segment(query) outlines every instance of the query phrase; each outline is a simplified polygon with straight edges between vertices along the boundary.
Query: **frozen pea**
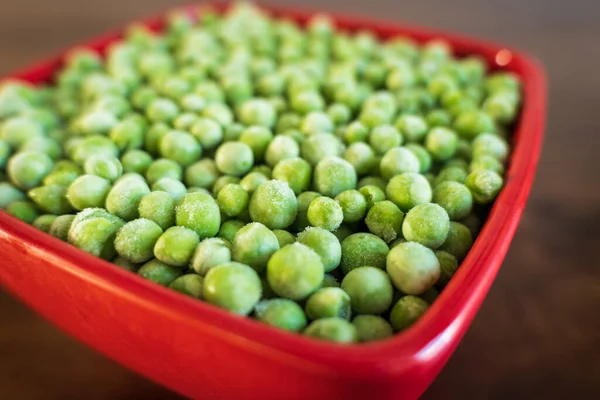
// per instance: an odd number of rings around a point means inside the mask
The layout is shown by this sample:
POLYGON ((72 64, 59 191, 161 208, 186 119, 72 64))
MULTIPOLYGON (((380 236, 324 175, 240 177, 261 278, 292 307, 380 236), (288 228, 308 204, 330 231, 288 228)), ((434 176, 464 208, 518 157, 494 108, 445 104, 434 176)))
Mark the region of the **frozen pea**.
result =
POLYGON ((297 242, 281 249, 275 252, 268 262, 267 267, 267 278, 269 283, 272 288, 279 296, 295 300, 302 300, 318 289, 322 283, 324 271, 322 262, 318 254, 307 246, 297 242))
MULTIPOLYGON (((48 137, 34 137, 26 140, 19 148, 19 152, 25 152, 30 151, 43 153, 47 155, 54 160, 58 160, 62 154, 62 150, 61 146, 57 141, 52 139, 48 137)), ((0 142, 0 167, 2 164, 2 147, 0 142)))
POLYGON ((491 133, 482 133, 475 138, 472 143, 472 152, 474 157, 485 155, 491 156, 503 162, 507 158, 509 149, 507 142, 499 136, 491 133))
POLYGON ((144 148, 148 153, 156 155, 158 152, 158 146, 160 141, 162 137, 168 133, 172 129, 169 125, 165 123, 156 123, 151 125, 145 135, 144 140, 144 148))
POLYGON ((342 252, 340 243, 336 236, 330 232, 322 228, 316 227, 309 227, 298 234, 297 241, 309 247, 313 250, 320 256, 323 266, 325 272, 329 272, 335 269, 340 263, 342 252))
POLYGON ((329 273, 325 273, 322 284, 321 283, 321 288, 330 287, 339 287, 340 285, 336 277, 329 273))
POLYGON ((220 124, 209 118, 198 118, 190 129, 191 134, 198 140, 202 148, 211 149, 215 148, 223 141, 224 137, 223 129, 220 124))
POLYGON ((154 257, 153 250, 156 243, 163 232, 159 225, 149 219, 140 218, 127 223, 117 232, 115 240, 115 248, 120 257, 134 263, 140 263, 148 261, 154 257))
POLYGON ((448 181, 438 184, 433 191, 433 202, 439 204, 447 212, 450 219, 453 220, 460 220, 469 214, 472 208, 472 195, 468 188, 464 185, 457 182, 448 181))
POLYGON ((310 136, 302 143, 301 150, 301 156, 313 166, 317 165, 319 162, 327 157, 334 156, 338 157, 342 155, 344 151, 344 147, 341 141, 334 135, 327 133, 317 133, 310 136))
POLYGON ((257 222, 253 222, 239 229, 233 240, 232 247, 232 260, 248 265, 260 273, 264 271, 271 256, 280 248, 277 236, 263 224, 257 222))
POLYGON ((313 111, 322 111, 325 107, 325 102, 321 95, 318 92, 310 90, 303 90, 290 96, 290 105, 292 110, 300 114, 305 115, 313 111))
POLYGON ((75 209, 80 210, 92 207, 103 207, 108 194, 111 189, 111 184, 107 180, 95 175, 82 175, 73 181, 73 182, 68 188, 66 195, 66 197, 70 203, 75 209))
POLYGON ((376 162, 375 154, 372 148, 364 142, 356 142, 347 147, 346 151, 344 153, 344 159, 352 165, 358 175, 363 175, 368 173, 373 167, 376 162))
POLYGON ((161 191, 169 193, 177 202, 187 193, 187 189, 185 185, 181 181, 171 178, 163 178, 155 182, 152 186, 152 191, 161 191))
POLYGON ((211 188, 213 186, 219 175, 216 163, 210 159, 203 159, 185 168, 184 180, 185 184, 191 187, 197 187, 207 189, 211 188))
POLYGON ((234 217, 242 213, 248 208, 249 196, 242 186, 238 184, 228 184, 219 191, 217 198, 217 203, 221 211, 226 215, 230 217, 234 217))
POLYGON ((31 225, 35 220, 40 215, 38 210, 34 203, 27 201, 14 201, 9 204, 5 209, 7 213, 31 225))
POLYGON ((263 99, 256 98, 247 101, 242 104, 239 110, 238 117, 241 123, 248 126, 254 125, 268 127, 266 128, 271 128, 275 125, 277 114, 271 103, 263 99))
POLYGON ((456 166, 449 166, 442 169, 435 178, 433 182, 434 187, 438 185, 443 182, 449 181, 461 183, 465 183, 467 175, 467 172, 463 168, 456 166))
POLYGON ((449 112, 443 109, 434 109, 427 114, 426 119, 427 124, 432 127, 449 127, 452 122, 452 117, 449 112))
POLYGON ((32 224, 34 227, 44 232, 48 233, 49 230, 52 224, 55 220, 58 217, 55 215, 41 215, 34 220, 32 224))
POLYGON ((341 192, 334 198, 340 205, 342 209, 345 223, 357 222, 363 219, 367 211, 367 201, 362 193, 357 190, 352 189, 341 192))
MULTIPOLYGON (((178 130, 187 131, 191 130, 192 126, 197 122, 199 118, 195 114, 189 113, 183 113, 176 118, 173 123, 174 128, 178 130)), ((202 145, 202 142, 199 143, 202 145)), ((220 124, 219 127, 220 129, 220 124)))
POLYGON ((461 261, 465 258, 473 243, 471 231, 462 223, 451 221, 448 234, 445 241, 438 249, 450 253, 459 261, 461 261))
POLYGON ((205 300, 210 303, 240 315, 246 315, 250 313, 261 298, 262 290, 261 282, 259 276, 253 269, 246 265, 236 262, 229 262, 215 267, 209 270, 204 279, 204 284, 203 291, 205 300))
POLYGON ((106 198, 106 210, 124 220, 129 221, 138 218, 139 214, 138 207, 141 200, 144 196, 150 193, 150 189, 141 176, 137 175, 132 175, 128 176, 124 176, 113 185, 106 198))
POLYGON ((250 201, 249 208, 250 216, 253 221, 262 223, 271 229, 282 229, 291 225, 294 221, 296 217, 298 208, 298 202, 294 193, 286 182, 278 180, 272 180, 262 184, 257 188, 250 201))
POLYGON ((353 269, 348 272, 342 281, 341 288, 350 296, 352 311, 358 314, 374 314, 376 315, 384 313, 392 304, 394 290, 390 278, 386 272, 378 268, 366 266, 353 269))
POLYGON ((163 158, 155 160, 148 168, 145 175, 148 184, 152 185, 158 181, 163 178, 170 178, 178 180, 182 180, 182 167, 173 160, 163 158))
POLYGON ((485 155, 479 155, 476 157, 474 157, 468 167, 469 172, 473 172, 479 170, 488 170, 493 171, 500 175, 504 174, 504 166, 502 163, 492 156, 483 154, 485 155))
POLYGON ((264 159, 266 151, 269 145, 273 139, 273 133, 267 128, 260 126, 251 126, 243 131, 240 137, 239 141, 246 144, 252 149, 254 160, 258 161, 262 161, 264 159))
POLYGON ((344 133, 343 137, 345 142, 349 144, 360 142, 366 142, 369 136, 369 128, 359 121, 354 121, 347 126, 344 133))
POLYGON ((340 205, 334 200, 324 196, 322 196, 315 199, 311 202, 307 211, 307 216, 308 220, 312 226, 319 227, 331 231, 336 231, 343 221, 343 211, 340 205))
POLYGON ((312 170, 310 164, 302 158, 297 157, 283 160, 277 163, 273 171, 273 178, 280 181, 286 182, 296 195, 298 195, 306 190, 310 186, 312 175, 312 170))
POLYGON ((200 239, 216 236, 220 228, 221 220, 219 206, 213 197, 206 193, 200 192, 190 193, 184 196, 176 207, 176 222, 178 226, 182 226, 190 229, 196 232, 200 239))
POLYGON ((257 172, 261 173, 270 179, 271 179, 272 175, 272 170, 269 166, 262 164, 264 165, 257 165, 253 167, 250 171, 251 172, 257 172))
POLYGON ((304 335, 324 340, 341 343, 356 343, 359 339, 357 329, 351 323, 344 319, 336 317, 330 318, 323 318, 313 321, 304 331, 304 335))
POLYGON ((298 205, 298 210, 296 219, 293 225, 296 231, 301 231, 310 225, 307 214, 309 206, 313 200, 321 196, 318 192, 307 191, 302 193, 297 197, 298 205))
POLYGON ((373 315, 357 315, 352 321, 352 323, 357 330, 358 336, 360 342, 371 342, 385 339, 393 336, 393 330, 389 322, 379 316, 373 315))
POLYGON ((166 287, 182 274, 182 269, 164 263, 156 259, 154 259, 141 266, 137 273, 144 278, 159 284, 166 287))
POLYGON ((387 256, 386 269, 395 287, 406 294, 419 295, 432 287, 437 281, 440 275, 440 264, 434 252, 430 249, 416 242, 404 242, 392 248, 387 256))
POLYGON ((194 274, 187 274, 179 277, 172 281, 168 286, 170 288, 176 291, 191 297, 198 299, 202 299, 203 293, 204 278, 198 275, 194 274))
POLYGON ((61 215, 56 218, 51 225, 48 232, 51 235, 63 241, 68 241, 68 234, 72 223, 76 216, 67 214, 65 215, 61 215))
POLYGON ((178 267, 186 266, 189 262, 200 240, 198 234, 193 230, 180 226, 176 226, 167 229, 157 240, 154 247, 154 254, 157 259, 166 264, 178 267))
POLYGON ((352 112, 350 108, 346 105, 341 103, 332 103, 327 109, 327 114, 334 125, 339 126, 348 122, 352 116, 352 112))
POLYGON ((146 152, 142 150, 129 150, 122 156, 121 160, 122 168, 124 173, 130 173, 135 172, 144 176, 148 168, 152 163, 152 157, 146 152))
POLYGON ((146 115, 148 119, 152 122, 163 122, 168 123, 174 120, 179 113, 179 108, 176 103, 169 99, 163 98, 157 98, 151 102, 146 109, 146 115))
POLYGON ((346 274, 352 270, 359 267, 368 266, 384 269, 386 264, 386 257, 390 249, 383 240, 375 235, 368 233, 356 233, 348 236, 341 242, 342 254, 340 266, 342 271, 346 274))
POLYGON ((231 142, 227 142, 218 147, 215 156, 216 165, 219 171, 226 174, 237 176, 241 176, 248 172, 253 165, 254 161, 254 154, 252 148, 246 143, 239 141, 235 141, 231 142))
POLYGON ((69 230, 68 237, 69 243, 91 254, 107 260, 113 259, 116 254, 114 246, 114 240, 117 232, 125 223, 124 221, 101 208, 88 208, 78 213, 72 222, 69 230))
POLYGON ((356 172, 352 166, 346 161, 338 157, 328 157, 320 160, 315 169, 314 176, 314 183, 316 190, 325 196, 334 197, 345 190, 355 189, 357 178, 356 172))
POLYGON ((394 203, 388 200, 384 200, 376 203, 371 207, 366 217, 365 222, 370 232, 382 238, 387 242, 390 242, 398 237, 401 233, 404 214, 394 203))
POLYGON ((420 170, 420 163, 417 157, 409 150, 403 147, 397 147, 389 150, 382 158, 380 164, 381 176, 386 179, 390 179, 397 175, 409 172, 418 173, 420 170))
POLYGON ((255 306, 254 315, 257 320, 282 329, 295 332, 300 332, 307 326, 307 320, 304 311, 296 302, 286 299, 273 299, 269 300, 264 300, 260 302, 255 306))
POLYGON ((53 165, 52 159, 44 153, 28 151, 15 154, 8 162, 7 167, 7 174, 13 184, 24 191, 39 186, 43 179, 51 172, 53 165))
POLYGON ((164 230, 165 230, 175 225, 175 209, 177 202, 168 192, 157 191, 146 194, 140 201, 138 208, 139 216, 154 222, 164 230))
POLYGON ((213 186, 212 193, 215 198, 217 197, 222 188, 229 184, 236 184, 240 183, 240 179, 238 177, 227 175, 223 175, 216 179, 216 180, 213 186))
POLYGON ((431 203, 424 203, 416 206, 407 213, 402 226, 402 232, 404 237, 409 241, 414 241, 434 249, 440 246, 445 240, 449 230, 449 218, 447 213, 442 207, 437 204, 431 203))
POLYGON ((245 222, 238 220, 230 220, 223 222, 217 235, 220 238, 227 240, 228 242, 232 243, 237 233, 242 227, 246 225, 245 222))
POLYGON ((293 244, 296 240, 295 236, 291 233, 287 231, 278 229, 275 230, 273 230, 273 232, 277 238, 279 245, 280 249, 281 248, 289 244, 293 244))
POLYGON ((297 158, 300 153, 300 149, 296 141, 290 137, 281 135, 278 135, 271 141, 266 150, 265 157, 265 161, 269 166, 274 167, 281 161, 287 159, 297 158))
POLYGON ((287 112, 285 113, 281 114, 276 124, 275 131, 278 134, 291 130, 295 130, 299 128, 302 120, 301 116, 295 113, 291 112, 287 112))
POLYGON ((390 321, 392 326, 395 331, 401 331, 407 328, 417 321, 425 312, 429 306, 426 301, 412 295, 408 295, 400 298, 394 306, 390 314, 390 321))
POLYGON ((0 139, 7 143, 14 148, 18 148, 29 139, 36 137, 41 137, 45 134, 42 125, 30 118, 23 116, 17 116, 5 120, 0 127, 0 139))
POLYGON ((428 128, 427 122, 420 116, 416 115, 406 114, 400 116, 395 123, 396 128, 407 142, 420 142, 425 136, 427 134, 428 128))
POLYGON ((376 154, 383 155, 391 149, 395 147, 399 147, 402 143, 403 139, 401 135, 396 128, 390 125, 382 125, 373 129, 369 136, 369 143, 376 154))
POLYGON ((482 111, 478 110, 467 110, 460 113, 455 120, 453 126, 457 133, 462 137, 469 140, 473 139, 478 135, 482 133, 491 132, 491 133, 495 132, 495 125, 493 119, 489 115, 482 111))
POLYGON ((517 114, 518 108, 518 101, 516 101, 512 95, 507 92, 500 92, 492 94, 486 98, 481 108, 496 121, 502 124, 506 124, 507 125, 513 122, 517 114))
POLYGON ((144 126, 133 119, 129 118, 118 122, 117 124, 113 126, 109 133, 109 137, 121 151, 140 149, 144 143, 144 126))
POLYGON ((56 215, 66 214, 73 210, 73 208, 67 198, 67 187, 53 184, 55 185, 51 185, 41 186, 31 190, 28 193, 29 198, 42 210, 48 213, 56 215))
MULTIPOLYGON (((362 194, 366 201, 366 208, 367 212, 376 202, 382 201, 386 199, 386 195, 382 189, 379 185, 374 185, 368 184, 359 188, 359 192, 362 194)), ((385 185, 382 186, 385 188, 385 185)))
POLYGON ((386 188, 387 197, 403 211, 406 212, 418 205, 421 204, 430 202, 432 198, 432 190, 430 185, 425 177, 416 173, 405 173, 391 178, 386 188))
POLYGON ((458 262, 455 256, 445 251, 441 250, 436 250, 435 253, 436 256, 440 265, 440 276, 436 284, 437 285, 442 287, 448 284, 448 283, 458 268, 458 262))
POLYGON ((329 287, 319 289, 308 297, 305 306, 306 315, 310 320, 314 320, 322 318, 338 317, 348 320, 351 318, 351 308, 350 304, 351 300, 350 296, 343 290, 337 287, 329 287))
POLYGON ((119 256, 112 260, 112 263, 120 267, 121 268, 131 272, 137 273, 137 272, 141 266, 139 264, 133 263, 119 256))
POLYGON ((319 111, 314 111, 309 113, 303 118, 299 128, 302 133, 308 136, 318 133, 329 133, 333 132, 334 127, 333 122, 329 116, 325 112, 319 111))
POLYGON ((198 275, 205 276, 208 271, 216 266, 230 262, 232 259, 231 250, 227 243, 222 238, 207 238, 200 242, 195 251, 191 261, 191 266, 198 275))
POLYGON ((2 140, 0 140, 0 169, 4 169, 11 153, 12 152, 11 147, 8 143, 2 140))
POLYGON ((172 160, 181 166, 185 167, 190 165, 200 159, 202 152, 202 147, 198 142, 191 134, 181 131, 175 130, 171 130, 160 139, 158 147, 159 153, 164 159, 172 160))
POLYGON ((430 171, 432 164, 433 160, 431 155, 422 145, 415 143, 409 143, 404 147, 409 150, 416 156, 419 161, 419 170, 418 172, 422 174, 430 171))
POLYGON ((480 204, 486 204, 492 202, 496 197, 502 188, 503 184, 503 180, 501 176, 495 172, 490 170, 477 170, 470 173, 465 180, 465 184, 472 194, 474 202, 480 204))
MULTIPOLYGON (((270 179, 261 172, 249 172, 238 184, 247 192, 250 197, 258 187, 270 179)), ((281 180, 283 179, 277 178, 275 178, 281 180)))
POLYGON ((75 145, 71 153, 71 159, 79 165, 83 165, 87 159, 93 156, 118 157, 119 150, 111 140, 104 136, 93 135, 85 138, 75 145))
POLYGON ((95 175, 112 182, 119 178, 123 172, 123 167, 120 161, 115 157, 110 157, 94 156, 86 160, 84 166, 84 170, 86 174, 95 175))

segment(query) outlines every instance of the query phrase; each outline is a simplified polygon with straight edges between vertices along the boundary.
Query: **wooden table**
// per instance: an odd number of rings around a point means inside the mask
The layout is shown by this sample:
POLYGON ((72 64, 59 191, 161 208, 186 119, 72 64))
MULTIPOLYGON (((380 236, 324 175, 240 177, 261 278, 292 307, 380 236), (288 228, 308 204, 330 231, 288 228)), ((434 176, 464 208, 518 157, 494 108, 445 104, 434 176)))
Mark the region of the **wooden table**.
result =
MULTIPOLYGON (((600 325, 597 318, 600 301, 600 156, 600 53, 598 49, 600 2, 589 0, 507 0, 492 2, 474 0, 436 1, 371 0, 362 2, 304 0, 300 3, 456 31, 512 45, 537 55, 548 68, 551 93, 547 134, 539 171, 528 206, 510 250, 494 286, 458 350, 426 394, 425 399, 529 399, 600 398, 600 325)), ((0 292, 0 399, 174 399, 179 397, 90 350, 47 323, 7 295, 0 292)), ((126 0, 20 0, 0 5, 0 75, 131 20, 169 7, 174 2, 167 0, 130 1, 126 0)))

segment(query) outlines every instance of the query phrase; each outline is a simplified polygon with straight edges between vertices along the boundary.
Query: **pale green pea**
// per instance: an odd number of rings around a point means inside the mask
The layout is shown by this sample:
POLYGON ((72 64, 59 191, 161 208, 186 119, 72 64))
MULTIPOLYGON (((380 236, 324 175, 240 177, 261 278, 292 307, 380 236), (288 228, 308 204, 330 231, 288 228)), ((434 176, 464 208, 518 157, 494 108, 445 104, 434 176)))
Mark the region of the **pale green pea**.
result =
POLYGON ((158 238, 154 247, 154 254, 157 259, 166 264, 178 267, 187 266, 200 240, 195 231, 181 226, 176 226, 168 229, 158 238))
POLYGON ((221 222, 220 210, 218 205, 214 198, 209 194, 200 192, 190 193, 184 196, 176 207, 176 221, 177 225, 186 227, 196 232, 200 239, 216 236, 219 230, 221 222))
POLYGON ((106 197, 106 209, 111 213, 126 221, 130 221, 139 217, 138 207, 141 200, 144 196, 150 193, 150 189, 145 181, 139 175, 123 176, 119 181, 116 182, 106 197))
POLYGON ((145 176, 148 184, 152 185, 161 179, 166 178, 170 178, 178 180, 182 180, 182 167, 178 163, 173 160, 162 158, 164 159, 157 159, 147 168, 145 176))
POLYGON ((184 181, 187 186, 208 189, 212 187, 219 176, 219 172, 215 161, 205 158, 187 167, 184 176, 184 181))
POLYGON ((67 187, 59 185, 47 185, 35 188, 29 191, 28 194, 29 198, 42 210, 50 214, 58 215, 70 213, 73 209, 66 196, 67 194, 67 187))
POLYGON ((208 238, 200 242, 195 251, 191 261, 191 266, 198 275, 205 276, 209 270, 219 265, 227 263, 232 260, 231 250, 227 243, 222 238, 208 238))
POLYGON ((176 201, 168 192, 157 191, 146 194, 140 201, 138 208, 139 216, 152 221, 161 227, 164 231, 175 224, 175 213, 176 201))
POLYGON ((375 203, 369 210, 365 222, 370 232, 382 238, 387 242, 390 242, 395 239, 401 234, 404 217, 404 213, 392 202, 388 200, 375 203))
POLYGON ((119 256, 133 263, 140 263, 148 261, 154 257, 154 248, 156 243, 163 232, 159 225, 149 219, 140 218, 127 223, 117 232, 115 240, 115 248, 119 256))
POLYGON ((104 207, 106 198, 111 188, 110 182, 96 175, 82 175, 73 181, 67 190, 66 197, 73 207, 78 210, 83 210, 92 207, 104 207))

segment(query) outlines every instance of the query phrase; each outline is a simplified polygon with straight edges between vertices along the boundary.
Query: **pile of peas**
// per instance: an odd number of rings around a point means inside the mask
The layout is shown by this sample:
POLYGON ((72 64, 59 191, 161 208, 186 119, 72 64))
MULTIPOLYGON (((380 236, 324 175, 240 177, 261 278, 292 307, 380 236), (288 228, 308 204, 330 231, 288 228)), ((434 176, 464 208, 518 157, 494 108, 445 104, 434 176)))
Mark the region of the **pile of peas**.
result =
POLYGON ((286 19, 274 19, 249 4, 238 4, 222 15, 204 10, 196 21, 181 13, 169 15, 164 33, 158 34, 138 25, 129 28, 123 40, 110 46, 104 57, 84 47, 72 51, 50 85, 35 87, 20 81, 5 82, 0 88, 0 208, 45 232, 145 278, 195 298, 279 328, 322 339, 344 343, 381 340, 409 327, 423 314, 452 277, 472 245, 487 207, 503 188, 503 175, 509 151, 507 137, 520 107, 520 82, 512 73, 490 73, 478 57, 454 58, 449 44, 437 39, 420 45, 403 36, 382 41, 369 31, 337 31, 328 16, 315 16, 304 28, 286 19))

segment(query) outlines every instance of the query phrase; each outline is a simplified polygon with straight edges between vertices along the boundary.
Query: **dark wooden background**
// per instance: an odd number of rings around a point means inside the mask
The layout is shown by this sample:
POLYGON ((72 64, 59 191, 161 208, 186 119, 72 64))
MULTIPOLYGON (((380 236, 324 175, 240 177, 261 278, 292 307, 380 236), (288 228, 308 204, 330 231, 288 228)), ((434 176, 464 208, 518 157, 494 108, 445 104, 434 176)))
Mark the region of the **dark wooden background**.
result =
MULTIPOLYGON (((600 23, 600 0, 419 0, 371 0, 367 1, 323 0, 296 0, 296 4, 355 13, 441 28, 489 39, 520 48, 537 56, 547 68, 551 93, 547 131, 539 172, 525 213, 510 250, 493 288, 456 353, 424 396, 428 399, 600 398, 600 166, 600 23)), ((129 371, 78 343, 37 316, 6 294, 0 292, 0 399, 175 399, 179 397, 129 371)), ((0 76, 56 51, 139 17, 151 14, 177 3, 166 0, 0 0, 0 76)), ((295 1, 279 1, 278 4, 291 4, 295 1)))

